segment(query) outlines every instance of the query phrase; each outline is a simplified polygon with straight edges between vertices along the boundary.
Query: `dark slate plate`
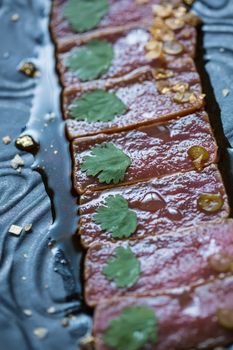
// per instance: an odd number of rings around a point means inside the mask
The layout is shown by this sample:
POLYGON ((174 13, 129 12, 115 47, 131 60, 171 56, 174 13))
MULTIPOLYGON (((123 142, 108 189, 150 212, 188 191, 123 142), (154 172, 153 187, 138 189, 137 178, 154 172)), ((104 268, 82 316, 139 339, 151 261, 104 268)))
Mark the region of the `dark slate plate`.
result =
MULTIPOLYGON (((50 7, 50 0, 0 0, 0 31, 1 35, 0 58, 0 141, 5 134, 11 136, 13 142, 7 147, 0 142, 0 350, 49 350, 53 348, 57 350, 75 350, 81 337, 90 332, 92 320, 90 311, 85 306, 82 300, 82 255, 78 240, 72 236, 77 228, 76 200, 72 195, 72 187, 70 178, 71 166, 69 147, 64 134, 64 126, 60 110, 60 89, 55 70, 54 49, 50 41, 48 26, 50 7), (21 133, 30 133, 40 145, 40 152, 34 157, 15 148, 14 140, 21 133), (41 79, 37 81, 26 77, 17 71, 18 64, 24 59, 34 61, 41 71, 41 79), (24 233, 19 237, 12 236, 7 232, 11 224, 23 225, 33 223, 32 233, 24 233), (10 161, 17 153, 23 157, 25 163, 21 175, 10 167, 10 161), (37 327, 43 327, 49 332, 43 340, 36 337, 33 332, 37 327), (48 122, 46 115, 53 112, 56 120, 48 122), (13 22, 10 17, 16 13, 20 15, 19 21, 13 22), (25 315, 25 310, 31 310, 32 316, 25 315)), ((200 37, 200 47, 205 46, 198 54, 198 66, 201 72, 204 89, 207 94, 207 105, 216 134, 222 150, 221 163, 230 197, 232 198, 233 161, 231 147, 233 140, 232 108, 233 104, 233 0, 197 0, 194 8, 204 20, 203 33, 200 37), (222 91, 225 87, 231 91, 228 97, 223 98, 222 91)))

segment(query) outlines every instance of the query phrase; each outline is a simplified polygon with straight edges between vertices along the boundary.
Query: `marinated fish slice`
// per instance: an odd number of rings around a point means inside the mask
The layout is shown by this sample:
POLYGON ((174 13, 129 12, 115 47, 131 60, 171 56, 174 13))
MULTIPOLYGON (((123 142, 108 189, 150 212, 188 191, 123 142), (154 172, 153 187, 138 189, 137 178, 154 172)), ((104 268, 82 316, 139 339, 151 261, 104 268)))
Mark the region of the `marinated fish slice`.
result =
MULTIPOLYGON (((158 122, 162 122, 192 113, 202 108, 204 103, 198 73, 191 71, 183 71, 178 75, 165 80, 156 82, 150 74, 143 75, 139 74, 128 80, 124 80, 120 83, 109 86, 102 86, 96 83, 96 88, 92 88, 83 86, 80 90, 74 89, 63 95, 63 107, 65 115, 68 135, 69 139, 106 132, 110 133, 123 130, 132 129, 138 126, 158 122), (72 108, 79 103, 79 99, 91 92, 98 90, 103 88, 109 93, 116 95, 119 100, 125 105, 126 112, 109 119, 109 121, 101 121, 87 120, 85 115, 82 114, 72 113, 72 108), (174 85, 185 84, 187 91, 181 93, 173 91, 174 85)), ((94 113, 94 118, 100 117, 100 112, 94 113)), ((98 100, 91 105, 94 106, 100 101, 98 100)))
MULTIPOLYGON (((187 230, 183 231, 170 233, 166 235, 148 238, 136 241, 100 244, 93 245, 88 251, 85 262, 85 298, 88 305, 94 306, 104 299, 108 299, 118 297, 128 297, 153 294, 157 293, 160 294, 172 289, 186 290, 187 287, 197 285, 204 282, 209 281, 217 277, 223 278, 227 274, 232 274, 233 270, 233 221, 230 219, 220 223, 208 224, 187 230), (110 281, 105 274, 104 270, 109 262, 115 255, 116 250, 120 247, 130 248, 140 264, 141 271, 138 280, 132 285, 119 288, 114 279, 110 281)), ((122 268, 124 268, 124 261, 122 261, 122 268)), ((118 272, 120 264, 117 264, 118 272)))
MULTIPOLYGON (((167 293, 161 296, 136 298, 125 298, 113 299, 100 303, 95 311, 94 326, 94 333, 96 340, 96 350, 120 349, 117 347, 110 347, 105 344, 104 338, 106 339, 107 330, 112 330, 113 326, 111 322, 120 318, 126 309, 131 310, 136 307, 142 307, 153 311, 156 318, 154 330, 156 336, 153 344, 149 342, 142 349, 151 350, 159 350, 209 349, 230 344, 233 340, 233 334, 232 330, 233 326, 232 318, 233 304, 233 276, 220 280, 216 280, 212 282, 181 293, 167 293)), ((122 328, 120 324, 117 331, 115 327, 117 338, 115 343, 121 343, 122 339, 123 328, 128 326, 122 321, 122 328)), ((129 332, 133 330, 132 323, 129 332)), ((108 342, 110 337, 108 333, 108 342)))
POLYGON ((128 184, 178 172, 192 170, 196 168, 200 170, 204 167, 217 161, 217 146, 212 133, 207 114, 202 111, 169 122, 165 124, 146 126, 128 132, 124 132, 113 134, 100 134, 96 136, 87 137, 74 140, 72 149, 74 164, 74 186, 78 193, 82 193, 88 190, 97 190, 114 186, 113 184, 100 183, 97 177, 88 176, 86 172, 81 171, 80 167, 85 157, 90 155, 92 149, 98 145, 103 145, 110 142, 123 151, 133 161, 127 170, 122 184, 128 184), (208 152, 207 159, 201 159, 198 163, 187 153, 193 146, 201 146, 208 152))
MULTIPOLYGON (((104 15, 97 26, 94 26, 93 30, 112 27, 116 27, 132 23, 148 22, 150 23, 153 19, 152 4, 156 4, 160 3, 160 0, 150 0, 142 4, 135 0, 108 0, 109 7, 105 16, 104 15)), ((56 40, 61 39, 68 37, 77 33, 72 27, 69 23, 64 17, 64 8, 68 2, 67 0, 55 0, 53 3, 53 7, 51 25, 53 35, 56 40)), ((180 0, 179 3, 183 3, 180 0)))
MULTIPOLYGON (((83 81, 94 80, 99 78, 105 80, 118 78, 131 72, 136 69, 143 67, 147 67, 150 69, 149 65, 164 66, 165 62, 169 62, 179 59, 188 55, 194 56, 196 41, 196 29, 192 26, 186 25, 175 34, 176 39, 183 45, 184 51, 180 56, 165 55, 161 56, 160 60, 148 61, 147 56, 148 51, 145 46, 152 40, 152 37, 148 30, 141 28, 135 28, 129 31, 123 30, 119 33, 109 32, 99 37, 94 35, 87 38, 86 40, 78 38, 68 42, 59 48, 57 57, 58 59, 58 68, 61 75, 61 79, 62 83, 65 88, 83 81), (98 74, 92 78, 83 78, 80 74, 78 70, 74 68, 70 68, 69 63, 76 53, 90 45, 94 40, 101 44, 103 42, 109 44, 113 53, 113 57, 109 68, 105 71, 98 74)), ((89 58, 91 61, 86 69, 92 64, 95 57, 89 58)), ((80 65, 77 63, 81 61, 77 59, 76 65, 80 70, 80 65)))
POLYGON ((125 187, 120 187, 99 192, 88 193, 81 196, 79 233, 84 246, 88 247, 94 243, 104 242, 114 240, 112 233, 102 229, 101 226, 94 221, 94 216, 98 208, 106 206, 106 200, 111 196, 122 196, 128 203, 129 209, 136 213, 137 217, 137 227, 134 233, 130 237, 130 239, 141 239, 147 236, 154 236, 161 235, 170 231, 174 232, 179 229, 183 229, 209 222, 217 222, 229 216, 229 208, 226 194, 220 173, 215 165, 211 165, 200 172, 194 171, 183 173, 178 173, 173 175, 147 181, 125 187), (210 198, 207 194, 211 194, 210 198))

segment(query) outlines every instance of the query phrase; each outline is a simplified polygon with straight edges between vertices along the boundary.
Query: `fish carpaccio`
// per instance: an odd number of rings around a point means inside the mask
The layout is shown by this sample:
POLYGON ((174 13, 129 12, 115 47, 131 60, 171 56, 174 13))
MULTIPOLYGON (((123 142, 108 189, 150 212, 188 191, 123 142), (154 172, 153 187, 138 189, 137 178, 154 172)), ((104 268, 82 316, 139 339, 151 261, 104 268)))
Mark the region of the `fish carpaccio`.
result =
POLYGON ((57 66, 63 88, 62 97, 62 106, 74 164, 73 173, 74 188, 80 196, 80 215, 79 232, 83 246, 89 249, 85 262, 85 295, 87 304, 98 307, 95 313, 94 332, 96 349, 135 350, 143 349, 170 350, 206 349, 230 343, 233 339, 233 280, 230 276, 233 270, 233 225, 230 219, 228 202, 221 176, 217 167, 217 146, 207 115, 204 111, 204 99, 199 75, 194 64, 198 18, 184 5, 192 1, 172 0, 54 0, 51 23, 51 29, 57 50, 57 66), (143 322, 128 316, 134 306, 144 315, 143 322), (130 258, 122 263, 119 249, 127 250, 130 258), (133 281, 126 283, 135 271, 139 274, 133 281), (147 306, 147 311, 140 310, 140 306, 147 306), (121 322, 121 316, 128 324, 121 322))

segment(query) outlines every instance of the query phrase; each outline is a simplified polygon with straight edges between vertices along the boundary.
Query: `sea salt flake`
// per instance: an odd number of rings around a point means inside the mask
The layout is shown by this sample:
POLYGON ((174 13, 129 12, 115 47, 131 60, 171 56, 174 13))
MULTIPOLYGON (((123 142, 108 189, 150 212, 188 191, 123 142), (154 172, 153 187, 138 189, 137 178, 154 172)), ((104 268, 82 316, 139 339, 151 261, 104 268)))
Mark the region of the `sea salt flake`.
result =
POLYGON ((11 160, 11 164, 12 168, 16 170, 21 167, 24 166, 24 160, 19 156, 21 155, 16 154, 14 158, 11 160))
POLYGON ((14 22, 18 21, 20 18, 19 14, 16 13, 11 16, 11 20, 14 22))
POLYGON ((227 88, 226 88, 222 90, 222 93, 223 97, 227 97, 230 93, 230 90, 227 88))
POLYGON ((47 329, 42 327, 37 327, 39 328, 35 328, 33 331, 33 334, 39 338, 42 339, 46 337, 48 333, 48 330, 47 329))
POLYGON ((24 227, 24 231, 27 232, 31 231, 32 227, 32 224, 26 224, 24 227))
POLYGON ((24 309, 23 312, 25 315, 29 317, 32 316, 32 311, 29 309, 24 309))
POLYGON ((48 314, 54 314, 56 312, 56 308, 52 306, 48 308, 47 311, 48 314))
POLYGON ((11 140, 10 136, 7 135, 2 138, 2 142, 6 145, 10 144, 11 140))
POLYGON ((14 235, 19 236, 21 233, 23 229, 21 226, 15 225, 11 225, 8 232, 14 235))

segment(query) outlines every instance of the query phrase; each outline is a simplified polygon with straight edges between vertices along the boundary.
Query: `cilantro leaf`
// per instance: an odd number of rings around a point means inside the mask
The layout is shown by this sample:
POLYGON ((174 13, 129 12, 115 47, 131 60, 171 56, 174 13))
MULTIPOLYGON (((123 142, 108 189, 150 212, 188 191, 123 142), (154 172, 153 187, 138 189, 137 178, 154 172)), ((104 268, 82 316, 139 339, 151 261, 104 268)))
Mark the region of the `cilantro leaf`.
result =
POLYGON ((98 224, 100 224, 102 229, 111 233, 113 238, 119 238, 128 237, 136 231, 137 225, 137 218, 136 213, 128 208, 128 203, 121 195, 111 196, 107 197, 106 202, 106 206, 98 207, 94 216, 94 221, 98 224))
POLYGON ((99 77, 103 74, 107 72, 111 64, 113 57, 113 52, 112 45, 108 42, 104 40, 94 40, 87 43, 87 45, 78 48, 74 50, 67 60, 67 64, 68 68, 76 73, 82 81, 95 79, 99 77))
POLYGON ((72 117, 78 120, 84 120, 90 123, 95 122, 103 122, 112 121, 115 116, 123 115, 126 111, 126 108, 122 101, 113 93, 108 92, 103 90, 95 90, 91 92, 85 93, 79 98, 74 101, 70 107, 70 113, 72 117))
POLYGON ((114 250, 115 257, 110 258, 107 263, 103 270, 103 274, 111 281, 114 281, 118 288, 131 287, 138 281, 141 272, 140 267, 140 263, 133 253, 130 248, 118 247, 114 250))
POLYGON ((108 4, 108 0, 69 0, 67 4, 65 5, 64 10, 64 16, 68 21, 76 32, 84 32, 94 28, 98 25, 101 20, 103 16, 105 16, 108 11, 109 6, 108 4))
POLYGON ((117 147, 110 143, 105 143, 107 144, 98 145, 92 148, 90 156, 84 157, 83 161, 80 167, 82 172, 86 172, 88 176, 98 176, 99 182, 104 183, 110 184, 112 182, 116 184, 122 181, 124 178, 125 173, 131 162, 130 158, 121 150, 117 148, 117 147))
POLYGON ((127 350, 138 350, 144 347, 148 342, 155 343, 158 341, 157 326, 157 320, 154 311, 149 308, 145 306, 134 306, 125 308, 119 318, 111 321, 105 333, 104 338, 104 342, 109 346, 117 350, 125 350, 127 347, 127 350))

